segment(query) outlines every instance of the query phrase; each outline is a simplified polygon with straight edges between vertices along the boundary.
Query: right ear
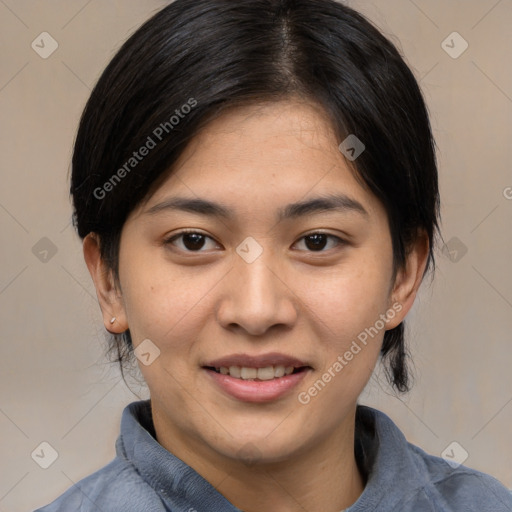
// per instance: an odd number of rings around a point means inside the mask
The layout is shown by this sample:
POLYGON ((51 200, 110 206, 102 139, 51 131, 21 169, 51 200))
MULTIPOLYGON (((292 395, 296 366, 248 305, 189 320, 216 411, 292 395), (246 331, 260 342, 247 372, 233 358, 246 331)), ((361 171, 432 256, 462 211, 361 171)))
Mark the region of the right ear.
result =
POLYGON ((83 252, 85 261, 94 283, 102 312, 105 327, 110 333, 120 334, 128 329, 128 325, 124 306, 121 295, 116 288, 112 269, 108 269, 101 257, 99 236, 95 233, 90 233, 83 239, 83 252), (111 322, 114 317, 115 321, 111 322))

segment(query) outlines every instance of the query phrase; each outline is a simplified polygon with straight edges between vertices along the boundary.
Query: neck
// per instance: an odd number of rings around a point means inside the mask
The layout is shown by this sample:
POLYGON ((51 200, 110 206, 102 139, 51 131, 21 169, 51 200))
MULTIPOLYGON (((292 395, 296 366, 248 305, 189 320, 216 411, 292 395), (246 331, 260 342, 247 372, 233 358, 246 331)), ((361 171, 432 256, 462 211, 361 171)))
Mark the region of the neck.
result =
POLYGON ((278 464, 247 468, 242 473, 239 469, 229 474, 217 487, 218 491, 237 507, 245 512, 261 512, 272 510, 283 512, 303 512, 307 510, 321 510, 325 512, 339 512, 350 506, 358 499, 364 488, 364 481, 356 464, 352 442, 349 450, 336 449, 331 446, 324 450, 317 447, 314 451, 278 464))
POLYGON ((190 466, 211 484, 231 503, 244 512, 265 512, 269 510, 276 510, 280 512, 304 512, 304 510, 321 510, 325 512, 340 512, 354 503, 363 491, 365 483, 356 463, 354 447, 355 407, 342 425, 319 442, 283 461, 267 463, 263 462, 246 463, 223 456, 175 431, 166 429, 155 415, 154 420, 159 443, 190 466))

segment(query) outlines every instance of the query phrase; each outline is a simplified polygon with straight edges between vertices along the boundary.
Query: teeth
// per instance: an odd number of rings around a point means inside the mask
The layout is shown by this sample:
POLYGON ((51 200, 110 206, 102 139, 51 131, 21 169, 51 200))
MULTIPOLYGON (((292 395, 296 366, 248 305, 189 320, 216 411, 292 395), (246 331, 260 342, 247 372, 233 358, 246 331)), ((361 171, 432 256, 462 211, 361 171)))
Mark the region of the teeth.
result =
POLYGON ((237 378, 241 378, 241 368, 236 366, 233 366, 229 367, 229 374, 233 377, 237 378))
POLYGON ((252 368, 242 367, 241 370, 241 375, 240 375, 243 380, 253 379, 257 378, 258 371, 256 368, 252 368))
POLYGON ((285 367, 281 365, 276 366, 270 366, 262 368, 240 367, 236 366, 215 368, 217 371, 224 375, 230 375, 231 377, 238 378, 245 380, 258 379, 263 381, 270 380, 292 374, 294 370, 293 366, 285 367))
POLYGON ((275 366, 274 369, 274 374, 276 378, 278 378, 284 376, 285 372, 285 367, 283 366, 275 366))
POLYGON ((260 368, 257 371, 257 378, 260 380, 270 380, 274 378, 275 374, 273 366, 268 366, 270 367, 260 368))

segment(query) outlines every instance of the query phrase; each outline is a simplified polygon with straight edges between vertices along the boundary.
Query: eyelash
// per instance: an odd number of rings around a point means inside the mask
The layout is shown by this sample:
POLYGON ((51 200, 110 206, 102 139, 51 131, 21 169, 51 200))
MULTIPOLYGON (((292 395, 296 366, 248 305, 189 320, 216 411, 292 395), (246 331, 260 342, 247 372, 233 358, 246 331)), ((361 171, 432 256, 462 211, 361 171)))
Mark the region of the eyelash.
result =
MULTIPOLYGON (((195 230, 183 230, 173 235, 164 241, 164 245, 173 245, 173 242, 178 239, 187 234, 196 234, 214 241, 213 238, 199 231, 195 230)), ((315 235, 323 235, 331 239, 336 240, 336 247, 343 245, 346 243, 344 240, 337 236, 319 231, 315 231, 302 236, 298 241, 302 241, 308 237, 315 235)), ((184 252, 191 253, 196 253, 207 252, 202 250, 202 248, 196 251, 189 250, 185 248, 186 249, 178 249, 184 252)), ((326 252, 331 249, 322 249, 317 251, 311 250, 306 251, 314 254, 315 253, 319 253, 326 252)))

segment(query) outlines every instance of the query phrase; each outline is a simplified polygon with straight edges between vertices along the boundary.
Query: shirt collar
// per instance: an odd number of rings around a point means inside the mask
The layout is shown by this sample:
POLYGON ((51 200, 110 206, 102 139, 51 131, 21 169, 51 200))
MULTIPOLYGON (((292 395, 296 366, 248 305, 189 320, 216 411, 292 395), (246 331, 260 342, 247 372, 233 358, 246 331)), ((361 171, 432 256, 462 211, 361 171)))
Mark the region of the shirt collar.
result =
POLYGON ((123 412, 121 423, 121 433, 116 443, 116 451, 118 456, 126 459, 131 463, 146 482, 166 501, 172 504, 179 502, 185 503, 198 510, 214 510, 220 512, 240 512, 209 483, 194 470, 159 444, 156 439, 152 418, 150 400, 130 403, 123 412))
POLYGON ((356 415, 356 455, 359 447, 360 455, 358 463, 367 477, 366 485, 360 497, 346 512, 367 512, 377 510, 388 510, 391 496, 395 496, 396 500, 401 501, 407 500, 417 493, 418 489, 429 483, 425 472, 419 467, 411 452, 411 446, 402 433, 394 423, 386 414, 369 407, 358 405, 356 415))
MULTIPOLYGON (((150 399, 129 404, 123 412, 121 424, 121 434, 116 443, 117 455, 128 460, 148 484, 166 501, 173 502, 177 499, 198 510, 209 509, 219 512, 240 512, 209 483, 193 469, 162 446, 157 442, 152 419, 150 399)), ((348 508, 346 512, 360 512, 373 510, 388 497, 390 490, 399 486, 401 496, 412 495, 424 482, 425 476, 412 460, 409 446, 404 436, 388 416, 372 408, 358 405, 356 415, 356 430, 355 449, 357 462, 367 481, 363 492, 355 504, 348 508)))

